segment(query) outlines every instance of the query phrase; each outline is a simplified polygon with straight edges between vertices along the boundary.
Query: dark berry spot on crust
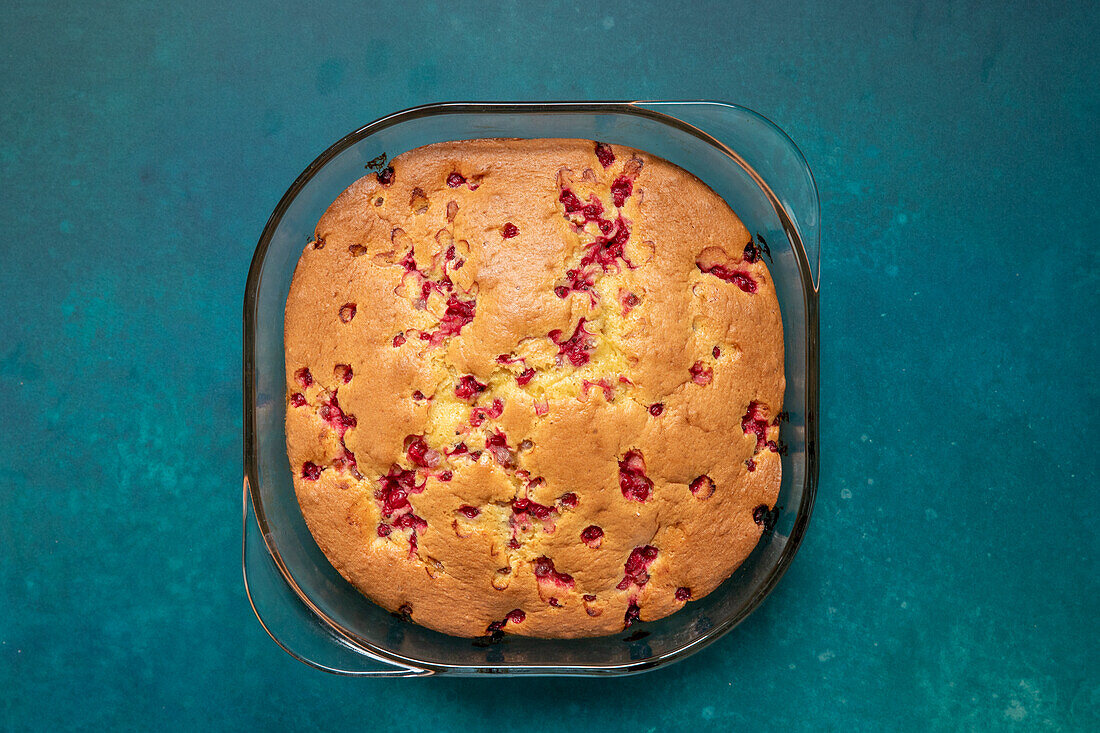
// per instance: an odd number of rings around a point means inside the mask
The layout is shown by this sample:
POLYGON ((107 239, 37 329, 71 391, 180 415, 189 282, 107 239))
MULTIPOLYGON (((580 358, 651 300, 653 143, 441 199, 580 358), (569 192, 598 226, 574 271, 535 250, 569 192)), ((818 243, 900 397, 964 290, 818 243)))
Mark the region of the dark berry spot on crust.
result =
POLYGON ((698 477, 692 481, 689 487, 690 491, 696 498, 705 500, 711 497, 716 492, 716 484, 709 476, 705 475, 698 477))
POLYGON ((479 509, 470 505, 464 505, 459 507, 458 511, 462 514, 468 518, 472 519, 477 517, 480 513, 479 509))
POLYGON ((751 458, 745 461, 746 466, 748 471, 751 472, 755 471, 756 467, 755 461, 751 458))
POLYGON ((462 301, 452 294, 448 300, 447 306, 436 333, 429 337, 433 341, 433 345, 437 345, 444 337, 458 335, 463 327, 473 320, 476 310, 476 302, 472 300, 462 301))
POLYGON ((517 227, 513 223, 509 222, 505 223, 501 231, 502 237, 506 239, 512 238, 518 235, 519 231, 517 227))
POLYGON ((467 400, 479 394, 487 389, 487 385, 479 382, 471 375, 464 375, 459 380, 455 388, 455 395, 461 399, 467 400))
POLYGON ((570 492, 560 497, 561 504, 568 508, 574 508, 578 505, 579 501, 577 494, 570 492))
POLYGON ((779 514, 778 508, 769 509, 766 505, 763 504, 756 507, 753 511, 753 518, 755 523, 763 527, 765 532, 772 530, 777 522, 779 514))
POLYGON ((689 369, 693 382, 704 386, 710 383, 713 379, 713 369, 705 366, 701 361, 696 361, 689 369))
MULTIPOLYGON (((362 475, 358 470, 354 454, 345 447, 343 455, 338 457, 333 460, 333 464, 336 469, 340 471, 349 471, 355 479, 361 479, 362 475)), ((346 485, 341 485, 342 490, 348 488, 346 485)), ((341 444, 343 444, 343 440, 341 437, 341 444)))
POLYGON ((658 549, 650 545, 634 548, 624 566, 624 579, 616 586, 620 590, 627 590, 632 584, 642 588, 648 581, 650 577, 647 571, 648 567, 656 558, 658 554, 658 549))
POLYGON ((752 240, 744 247, 742 258, 743 261, 751 264, 757 262, 760 255, 760 251, 758 247, 752 240))
POLYGON ((559 201, 562 203, 567 214, 581 211, 584 206, 577 196, 571 191, 567 189, 562 189, 559 195, 559 201))
POLYGON ((746 413, 743 417, 741 423, 742 428, 745 434, 755 434, 757 442, 755 450, 758 452, 764 448, 768 442, 766 435, 768 425, 768 421, 766 415, 767 408, 761 403, 757 401, 751 401, 749 405, 746 413))
POLYGON ((449 470, 446 470, 439 474, 438 479, 443 482, 451 481, 453 477, 453 473, 449 470))
POLYGON ((719 346, 714 346, 712 350, 712 354, 713 358, 717 359, 720 358, 721 352, 721 348, 720 350, 719 346))
POLYGON ((397 517, 394 521, 394 526, 403 529, 409 529, 422 531, 427 528, 427 522, 420 517, 412 513, 407 513, 397 517))
MULTIPOLYGON (((482 425, 486 419, 497 419, 502 415, 504 403, 502 399, 498 398, 493 400, 492 404, 488 407, 476 407, 471 411, 470 424, 473 427, 478 427, 482 425)), ((475 455, 479 456, 480 452, 475 455)))
POLYGON ((424 490, 424 484, 416 485, 416 471, 403 469, 395 463, 385 476, 380 477, 379 482, 380 488, 375 491, 374 497, 382 503, 382 514, 386 517, 392 516, 395 512, 410 506, 408 499, 408 494, 419 493, 424 490))
POLYGON ((581 539, 584 544, 594 549, 598 549, 602 543, 602 539, 604 534, 603 530, 599 527, 594 525, 590 525, 583 530, 581 534, 581 539))
POLYGON ((392 527, 389 525, 384 523, 380 523, 377 528, 377 535, 382 538, 386 537, 390 535, 392 531, 392 527))
POLYGON ((595 346, 590 333, 585 330, 586 319, 581 318, 572 336, 563 340, 563 335, 561 331, 556 329, 550 332, 548 336, 559 348, 559 357, 566 357, 574 367, 584 366, 590 359, 590 352, 594 350, 595 346))
POLYGON ((506 437, 503 433, 498 430, 490 434, 486 438, 485 447, 497 463, 506 468, 510 468, 514 466, 514 456, 508 445, 506 437))
POLYGON ((447 176, 446 182, 448 186, 453 188, 458 187, 465 183, 466 180, 464 176, 457 172, 453 172, 447 176))
POLYGON ((418 436, 412 435, 405 438, 405 446, 407 458, 413 465, 421 467, 430 468, 438 466, 442 459, 441 454, 428 446, 423 436, 418 436))
POLYGON ((383 197, 379 197, 375 200, 374 204, 377 208, 378 207, 382 206, 384 202, 384 198, 383 197))
POLYGON ((416 401, 422 401, 426 399, 426 396, 419 390, 413 391, 412 398, 416 401))
POLYGON ((751 294, 756 292, 757 288, 757 284, 751 274, 746 271, 740 270, 732 270, 720 264, 708 266, 696 263, 702 272, 713 275, 724 281, 737 285, 743 291, 751 294))
POLYGON ((394 181, 396 175, 392 166, 388 166, 377 173, 378 181, 384 186, 390 186, 394 181))
POLYGON ((355 303, 346 303, 339 309, 339 317, 342 323, 348 323, 355 317, 357 308, 355 303))
POLYGON ((398 333, 394 338, 392 344, 394 348, 399 347, 405 343, 407 339, 404 333, 398 333))
POLYGON ((653 483, 646 475, 644 458, 641 452, 637 450, 630 450, 625 454, 623 459, 619 461, 620 475, 620 488, 624 497, 630 500, 643 502, 647 500, 653 487, 653 483))
POLYGON ((560 602, 556 597, 550 597, 548 600, 548 604, 552 607, 558 608, 562 608, 564 606, 560 602))
POLYGON ((616 207, 621 207, 625 204, 625 199, 631 195, 633 186, 632 180, 626 176, 620 176, 611 184, 611 190, 613 201, 616 207))
POLYGON ((612 402, 614 398, 614 386, 608 382, 604 377, 594 382, 586 379, 582 380, 583 391, 586 396, 590 387, 599 387, 602 391, 607 402, 612 402))
POLYGON ((304 388, 306 388, 312 385, 314 380, 309 369, 304 367, 297 370, 295 374, 296 381, 304 388))
POLYGON ((615 160, 615 156, 610 146, 603 143, 597 142, 595 148, 595 153, 602 167, 606 169, 612 165, 615 160))
POLYGON ((321 467, 311 462, 308 461, 303 464, 301 475, 302 478, 313 481, 318 480, 321 472, 321 467))
POLYGON ((567 297, 571 291, 584 292, 588 292, 591 301, 595 302, 596 296, 593 290, 595 284, 594 271, 583 267, 568 269, 566 273, 566 284, 555 286, 554 291, 557 296, 563 299, 567 297))
POLYGON ((346 384, 352 380, 353 376, 353 371, 351 366, 346 364, 336 364, 334 370, 334 375, 336 379, 346 384))
POLYGON ((355 417, 344 413, 340 406, 336 395, 335 394, 330 397, 326 403, 321 406, 318 412, 320 418, 328 424, 333 429, 340 433, 341 438, 348 428, 355 427, 357 422, 355 417))
POLYGON ((533 368, 526 368, 517 376, 516 381, 519 386, 523 386, 529 383, 536 373, 533 368))
POLYGON ((628 607, 624 617, 624 630, 640 620, 640 608, 636 603, 631 602, 628 607))
POLYGON ((292 406, 296 407, 300 407, 305 405, 307 401, 305 397, 300 393, 293 393, 290 400, 292 406))
POLYGON ((675 592, 675 596, 676 600, 681 601, 689 601, 692 597, 692 593, 690 588, 684 587, 678 587, 675 592))
POLYGON ((547 519, 555 511, 554 507, 543 505, 525 498, 517 498, 512 500, 511 507, 514 514, 518 516, 528 514, 540 520, 547 519))
POLYGON ((552 582, 561 587, 572 588, 575 584, 572 576, 556 571, 552 560, 545 556, 541 556, 534 561, 534 573, 537 579, 541 582, 552 582))
POLYGON ((401 605, 397 611, 392 614, 406 622, 410 622, 413 609, 411 605, 407 603, 401 605))
POLYGON ((758 261, 763 253, 770 261, 772 258, 769 248, 764 237, 758 234, 756 238, 759 242, 758 243, 750 239, 749 243, 745 247, 743 253, 743 261, 750 263, 754 263, 758 261))
POLYGON ((513 609, 501 620, 491 622, 487 627, 486 636, 474 642, 476 646, 484 646, 501 641, 504 635, 504 628, 506 624, 510 622, 514 624, 522 623, 526 618, 525 612, 520 609, 513 609))
POLYGON ((612 270, 617 270, 619 266, 616 260, 621 259, 632 269, 636 266, 626 257, 625 246, 628 242, 630 237, 630 230, 625 219, 620 214, 614 223, 603 219, 599 220, 599 227, 605 236, 599 236, 591 243, 586 246, 586 253, 582 258, 580 262, 582 272, 586 272, 593 264, 598 264, 604 272, 612 270))
POLYGON ((600 200, 593 195, 590 198, 590 203, 581 207, 580 212, 585 218, 586 223, 589 221, 595 221, 602 224, 602 215, 604 211, 604 207, 600 200))
POLYGON ((653 403, 648 409, 651 415, 657 417, 663 414, 664 408, 664 403, 653 403))

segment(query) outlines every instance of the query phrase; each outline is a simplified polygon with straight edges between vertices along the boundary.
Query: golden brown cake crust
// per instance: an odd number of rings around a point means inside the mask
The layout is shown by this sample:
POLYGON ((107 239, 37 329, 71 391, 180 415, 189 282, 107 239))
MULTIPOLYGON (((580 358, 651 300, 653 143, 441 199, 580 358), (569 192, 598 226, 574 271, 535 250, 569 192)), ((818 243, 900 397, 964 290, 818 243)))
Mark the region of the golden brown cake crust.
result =
POLYGON ((634 618, 658 619, 713 591, 747 557, 761 537, 764 509, 773 507, 781 484, 777 425, 784 389, 782 324, 774 285, 749 233, 724 201, 690 173, 644 152, 581 140, 464 140, 432 145, 399 155, 387 170, 356 181, 328 208, 297 265, 286 306, 287 446, 297 497, 313 537, 337 570, 375 603, 443 633, 474 637, 497 631, 544 637, 577 637, 616 633, 634 618))

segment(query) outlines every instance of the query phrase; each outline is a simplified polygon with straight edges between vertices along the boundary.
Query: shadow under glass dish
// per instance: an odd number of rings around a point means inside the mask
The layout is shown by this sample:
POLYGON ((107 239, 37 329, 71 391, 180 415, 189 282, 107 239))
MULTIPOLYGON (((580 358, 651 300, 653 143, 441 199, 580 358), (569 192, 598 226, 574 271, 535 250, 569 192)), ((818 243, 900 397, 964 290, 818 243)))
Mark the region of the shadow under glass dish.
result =
POLYGON ((365 676, 410 676, 428 674, 618 674, 638 672, 679 659, 715 640, 748 615, 774 587, 796 551, 811 515, 817 476, 817 288, 819 207, 816 187, 800 150, 768 120, 744 108, 713 102, 638 102, 626 103, 437 104, 411 109, 371 123, 334 144, 301 174, 281 200, 264 229, 250 269, 244 306, 244 575, 250 601, 264 628, 287 652, 306 663, 328 671, 365 676), (780 427, 785 446, 778 522, 736 572, 715 591, 663 620, 641 623, 613 636, 571 640, 510 637, 494 644, 448 636, 405 621, 367 600, 334 570, 310 535, 295 498, 285 442, 284 308, 295 266, 321 215, 343 190, 368 172, 366 165, 385 152, 389 157, 434 142, 488 137, 579 137, 631 147, 662 157, 694 174, 726 200, 752 233, 765 239, 771 251, 770 267, 782 311, 787 385, 783 404, 791 419, 780 427))

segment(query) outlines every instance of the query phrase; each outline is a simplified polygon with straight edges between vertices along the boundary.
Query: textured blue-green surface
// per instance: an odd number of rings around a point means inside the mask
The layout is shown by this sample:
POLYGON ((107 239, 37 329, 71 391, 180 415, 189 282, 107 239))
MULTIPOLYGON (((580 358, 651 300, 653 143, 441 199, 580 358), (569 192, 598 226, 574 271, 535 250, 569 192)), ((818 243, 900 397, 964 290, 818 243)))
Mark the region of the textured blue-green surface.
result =
POLYGON ((331 10, 284 4, 6 4, 0 29, 0 174, 0 305, 0 728, 391 728, 410 730, 572 727, 633 733, 745 728, 1087 729, 1100 727, 1097 453, 1098 189, 1098 12, 1088 5, 1037 9, 1043 3, 760 3, 662 9, 663 4, 531 3, 480 12, 471 4, 353 3, 331 10), (823 236, 821 483, 814 522, 792 569, 762 608, 721 642, 668 670, 620 680, 353 680, 318 673, 284 655, 265 635, 249 609, 240 578, 241 300, 252 249, 270 211, 298 172, 335 138, 385 113, 424 102, 461 99, 714 98, 737 102, 775 119, 803 148, 822 188, 823 236))

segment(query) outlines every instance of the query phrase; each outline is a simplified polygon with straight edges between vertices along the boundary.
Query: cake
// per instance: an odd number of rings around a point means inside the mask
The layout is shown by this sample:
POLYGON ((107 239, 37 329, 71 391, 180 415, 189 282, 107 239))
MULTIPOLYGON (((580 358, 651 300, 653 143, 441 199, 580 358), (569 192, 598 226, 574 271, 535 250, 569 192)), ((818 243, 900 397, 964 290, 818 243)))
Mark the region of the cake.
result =
POLYGON ((306 523, 322 552, 341 575, 373 602, 418 624, 456 636, 586 637, 619 632, 633 623, 663 618, 713 591, 742 563, 774 522, 781 471, 778 437, 785 383, 782 322, 763 240, 753 237, 724 200, 691 174, 658 157, 625 147, 572 139, 481 139, 434 144, 405 153, 350 185, 323 214, 296 267, 285 311, 286 437, 294 488, 306 523))

